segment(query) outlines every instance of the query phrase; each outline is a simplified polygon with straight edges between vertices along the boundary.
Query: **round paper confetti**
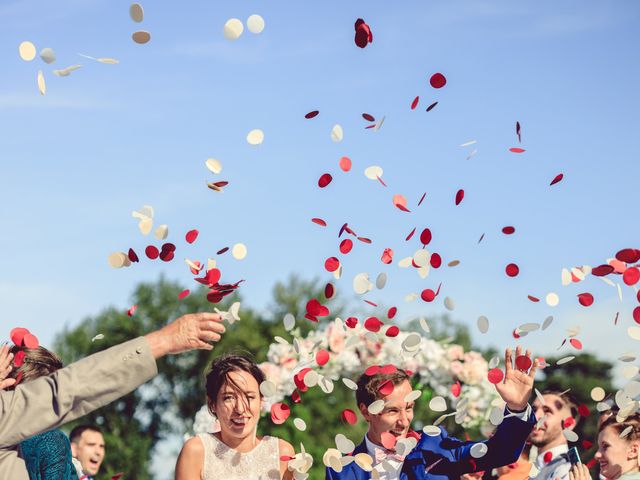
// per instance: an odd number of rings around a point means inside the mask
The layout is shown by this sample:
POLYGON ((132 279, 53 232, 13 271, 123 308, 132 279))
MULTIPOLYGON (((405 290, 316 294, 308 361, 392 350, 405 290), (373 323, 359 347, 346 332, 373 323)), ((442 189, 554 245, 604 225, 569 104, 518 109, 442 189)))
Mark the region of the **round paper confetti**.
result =
POLYGON ((556 293, 550 292, 552 293, 547 294, 545 298, 546 304, 552 307, 558 306, 559 302, 559 297, 556 293))
POLYGON ((441 412, 446 411, 447 407, 445 399, 441 396, 435 396, 430 400, 429 404, 429 408, 433 411, 437 412, 441 412))
POLYGON ((330 358, 330 354, 327 350, 321 349, 316 354, 316 361, 319 366, 323 366, 328 362, 330 358))
POLYGON ((133 33, 132 36, 133 41, 138 44, 145 44, 149 42, 151 38, 151 34, 147 31, 140 30, 133 33))
POLYGON ((355 445, 352 441, 342 434, 337 434, 335 438, 335 442, 338 450, 345 455, 351 453, 355 449, 355 445))
POLYGON ((382 177, 383 173, 383 169, 381 167, 377 166, 370 166, 365 169, 364 174, 368 179, 373 180, 377 180, 377 179, 382 177))
POLYGON ((337 124, 332 128, 331 134, 331 138, 333 142, 341 142, 343 139, 343 129, 341 125, 337 124))
POLYGON ((387 280, 387 276, 386 273, 381 273, 377 276, 376 281, 376 288, 381 289, 383 289, 386 285, 387 280))
POLYGON ((247 24, 247 28, 251 33, 258 34, 264 30, 265 26, 265 21, 261 16, 257 14, 252 14, 254 15, 249 16, 246 23, 247 24))
POLYGON ((350 379, 346 378, 342 378, 342 381, 345 386, 350 389, 354 391, 358 390, 357 389, 357 383, 350 379))
POLYGON ((210 158, 206 160, 205 164, 206 166, 212 173, 217 174, 221 173, 222 169, 222 165, 220 161, 216 159, 212 158, 210 158))
POLYGON ((120 268, 125 265, 125 260, 126 256, 124 253, 120 252, 115 252, 117 253, 112 253, 108 258, 108 262, 111 267, 114 268, 120 268))
POLYGON ((488 375, 487 377, 490 383, 495 384, 499 383, 503 380, 504 376, 504 372, 499 368, 494 368, 490 370, 489 369, 488 375))
POLYGON ((303 419, 299 418, 295 418, 293 421, 294 426, 299 430, 301 431, 305 431, 307 427, 306 423, 303 419))
POLYGON ((138 3, 134 3, 130 6, 129 11, 130 18, 137 23, 141 23, 144 19, 144 11, 142 5, 138 3))
POLYGON ((274 396, 277 392, 277 388, 275 384, 269 380, 265 380, 260 384, 259 389, 263 396, 268 397, 274 396))
POLYGON ((381 413, 384 408, 384 400, 380 399, 373 402, 368 406, 368 412, 374 415, 381 413))
POLYGON ((511 263, 506 266, 505 270, 506 274, 510 277, 516 277, 519 273, 519 268, 516 264, 512 263, 511 263))
POLYGON ((46 93, 46 85, 43 73, 40 69, 37 75, 37 82, 39 91, 41 95, 45 95, 46 93))
POLYGON ((246 139, 249 144, 255 146, 262 144, 264 139, 264 134, 262 130, 258 129, 255 129, 250 131, 247 135, 246 139))
POLYGON ((40 56, 41 60, 47 64, 51 64, 55 62, 56 58, 55 52, 50 48, 43 48, 40 53, 40 56))
POLYGON ((353 425, 357 423, 357 418, 356 414, 353 410, 347 409, 346 409, 342 411, 341 416, 342 420, 351 425, 353 425))
POLYGON ((474 458, 480 458, 486 455, 488 448, 486 444, 484 443, 475 443, 470 449, 470 455, 474 458))
POLYGON ((455 304, 454 300, 449 297, 445 297, 444 301, 444 305, 447 310, 452 311, 455 309, 455 304))
POLYGON ((352 162, 349 157, 340 157, 339 166, 343 172, 349 172, 352 166, 352 162))
POLYGON ((489 328, 489 321, 487 317, 485 316, 480 316, 477 321, 477 325, 478 329, 482 334, 487 333, 487 332, 489 328))
POLYGON ((436 73, 431 76, 430 81, 430 85, 434 88, 438 89, 444 87, 446 84, 446 79, 444 75, 440 73, 436 73))
POLYGON ((305 116, 306 119, 311 119, 315 117, 319 114, 319 111, 317 110, 313 110, 315 111, 308 112, 305 116))
POLYGON ((318 181, 318 185, 320 188, 324 188, 330 184, 332 180, 332 176, 328 173, 325 173, 320 177, 318 181))
POLYGON ((623 280, 626 285, 631 286, 635 285, 640 279, 640 269, 633 267, 628 267, 623 274, 623 280))
POLYGON ((240 260, 244 259, 246 257, 247 253, 247 248, 244 244, 240 243, 238 243, 233 246, 232 250, 232 254, 235 259, 240 260))
POLYGON ((567 363, 575 359, 575 356, 568 356, 560 359, 556 362, 556 365, 562 365, 567 363))
POLYGON ((585 307, 591 306, 594 302, 594 298, 592 294, 588 293, 583 293, 576 295, 578 296, 578 300, 581 305, 585 307))
POLYGON ((35 58, 36 54, 36 47, 31 41, 25 41, 19 44, 19 54, 22 60, 27 61, 31 61, 35 58))
POLYGON ((432 425, 428 425, 423 428, 423 433, 424 433, 429 436, 438 436, 441 434, 441 430, 439 426, 432 425))
POLYGON ((225 24, 223 30, 224 35, 226 39, 231 40, 236 40, 242 35, 244 28, 243 24, 239 19, 235 18, 230 18, 225 24))

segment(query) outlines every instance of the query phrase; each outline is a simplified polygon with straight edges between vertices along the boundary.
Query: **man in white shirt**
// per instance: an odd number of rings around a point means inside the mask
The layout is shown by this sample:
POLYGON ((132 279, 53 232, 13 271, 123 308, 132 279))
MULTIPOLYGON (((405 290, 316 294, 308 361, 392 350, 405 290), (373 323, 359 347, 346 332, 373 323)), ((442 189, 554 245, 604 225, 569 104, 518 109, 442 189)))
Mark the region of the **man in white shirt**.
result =
POLYGON ((533 409, 536 415, 540 420, 530 435, 529 440, 537 449, 537 456, 533 464, 531 478, 537 480, 568 480, 571 464, 567 455, 568 449, 568 441, 563 433, 564 429, 573 430, 579 418, 577 401, 566 392, 546 391, 542 395, 543 402, 539 397, 533 403, 533 409))
MULTIPOLYGON (((512 365, 512 351, 506 349, 506 374, 503 382, 495 386, 507 405, 505 418, 491 439, 485 442, 463 442, 447 435, 444 429, 436 427, 432 435, 419 434, 410 430, 415 397, 411 395, 412 389, 407 372, 389 365, 368 370, 359 379, 356 394, 356 402, 361 413, 369 425, 368 431, 360 445, 354 450, 353 455, 364 453, 372 458, 372 470, 366 470, 354 462, 344 466, 339 472, 330 467, 326 469, 326 480, 365 480, 369 479, 396 480, 400 479, 459 480, 461 475, 468 472, 492 469, 516 461, 536 421, 528 402, 538 361, 533 362, 532 368, 527 372, 514 369, 512 365), (372 413, 368 410, 373 402, 383 399, 384 405, 380 412, 372 413)), ((516 356, 522 354, 518 346, 516 356)))

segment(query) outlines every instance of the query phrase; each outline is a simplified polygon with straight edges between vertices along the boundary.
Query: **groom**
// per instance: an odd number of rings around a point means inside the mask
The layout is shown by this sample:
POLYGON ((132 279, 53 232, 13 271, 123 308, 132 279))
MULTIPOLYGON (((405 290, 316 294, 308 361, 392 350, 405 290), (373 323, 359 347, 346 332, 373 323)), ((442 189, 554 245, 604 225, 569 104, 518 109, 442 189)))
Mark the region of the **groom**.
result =
MULTIPOLYGON (((536 359, 529 372, 512 367, 512 351, 508 348, 505 353, 505 380, 495 385, 498 393, 506 403, 505 418, 491 438, 484 442, 464 442, 449 436, 442 427, 438 435, 417 434, 410 431, 414 401, 406 402, 405 398, 412 390, 407 372, 399 369, 391 374, 379 373, 369 376, 363 374, 359 379, 356 394, 358 408, 369 425, 368 432, 352 454, 366 453, 373 459, 373 472, 364 471, 355 461, 347 465, 339 473, 328 466, 326 473, 326 480, 362 480, 369 479, 394 480, 424 479, 435 480, 457 480, 465 473, 487 470, 515 462, 518 458, 526 440, 536 422, 528 402, 533 386, 535 372, 538 366, 536 359), (418 437, 418 444, 404 459, 393 450, 386 449, 383 445, 408 436, 418 437), (384 399, 384 409, 375 415, 368 412, 368 405, 378 399, 384 399), (388 381, 394 385, 393 391, 384 397, 380 394, 379 387, 388 381), (473 447, 481 443, 486 445, 473 447)), ((516 358, 522 354, 519 346, 516 350, 516 358)), ((527 350, 526 357, 530 358, 531 353, 527 350)))

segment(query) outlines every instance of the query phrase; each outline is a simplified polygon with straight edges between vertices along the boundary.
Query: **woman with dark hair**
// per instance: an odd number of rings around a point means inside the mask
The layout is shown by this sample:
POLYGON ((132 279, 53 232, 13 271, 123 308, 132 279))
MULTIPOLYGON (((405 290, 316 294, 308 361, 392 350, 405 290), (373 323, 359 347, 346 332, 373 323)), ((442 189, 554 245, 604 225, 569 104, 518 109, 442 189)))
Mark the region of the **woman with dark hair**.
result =
MULTIPOLYGON (((611 416, 600 425, 598 436, 598 450, 594 458, 600 463, 600 473, 608 480, 640 480, 640 414, 635 413, 619 422, 615 416, 611 416)), ((572 466, 569 475, 570 480, 591 480, 591 476, 587 467, 581 463, 572 466)))
POLYGON ((275 437, 257 436, 257 426, 260 415, 262 400, 260 385, 265 379, 265 375, 252 359, 243 355, 225 355, 214 360, 206 376, 206 388, 207 404, 211 413, 216 417, 220 425, 220 432, 212 434, 201 434, 188 440, 184 445, 177 461, 175 476, 176 480, 204 480, 223 479, 227 480, 254 479, 293 479, 292 472, 287 469, 287 461, 281 461, 280 457, 293 457, 295 453, 291 444, 275 437))
MULTIPOLYGON (((67 436, 58 428, 27 439, 20 444, 21 455, 25 462, 30 480, 77 480, 78 476, 72 461, 70 442, 67 436)), ((14 379, 15 384, 6 388, 11 391, 18 383, 24 383, 55 372, 64 366, 57 355, 43 347, 32 349, 13 345, 10 350, 14 361, 14 367, 8 376, 14 379)))

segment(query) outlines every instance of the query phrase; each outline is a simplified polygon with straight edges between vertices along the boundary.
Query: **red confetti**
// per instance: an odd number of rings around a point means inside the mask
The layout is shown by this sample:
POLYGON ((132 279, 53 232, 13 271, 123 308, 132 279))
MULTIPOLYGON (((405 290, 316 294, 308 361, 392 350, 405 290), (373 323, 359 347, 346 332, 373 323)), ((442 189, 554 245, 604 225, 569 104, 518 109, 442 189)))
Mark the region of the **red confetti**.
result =
POLYGON ((389 364, 381 367, 379 373, 383 375, 390 375, 395 373, 399 370, 398 369, 395 365, 389 364))
POLYGON ((399 334, 400 330, 399 327, 395 326, 390 326, 385 332, 385 334, 386 336, 391 338, 395 337, 399 334))
POLYGON ((315 117, 319 114, 319 111, 317 109, 306 114, 305 117, 307 119, 311 119, 315 117))
POLYGON ((367 45, 373 41, 373 36, 369 25, 365 23, 363 19, 358 18, 356 21, 354 26, 355 30, 355 36, 354 40, 356 45, 361 48, 365 48, 367 45))
MULTIPOLYGON (((586 404, 583 403, 578 406, 578 412, 580 416, 584 417, 588 417, 590 414, 591 413, 590 410, 586 404)), ((584 447, 587 448, 591 448, 589 447, 584 447)))
POLYGON ((587 307, 591 306, 594 302, 594 298, 592 294, 588 293, 582 293, 577 295, 578 297, 579 302, 582 306, 587 307))
POLYGON ((339 165, 340 169, 345 172, 349 172, 352 166, 352 162, 349 157, 344 156, 340 158, 339 165))
POLYGON ((11 330, 10 335, 10 337, 13 343, 17 346, 22 346, 24 336, 30 333, 28 329, 19 327, 11 330))
POLYGON ((322 317, 324 316, 328 316, 330 313, 329 309, 325 306, 321 305, 317 299, 312 299, 307 303, 306 308, 307 314, 315 317, 318 316, 322 317))
POLYGON ((333 272, 337 270, 340 266, 340 264, 339 260, 335 257, 330 257, 328 258, 327 258, 324 265, 326 270, 329 272, 333 272))
POLYGON ((576 422, 575 421, 573 417, 568 417, 562 420, 562 427, 565 428, 569 428, 575 425, 576 422))
POLYGON ((221 255, 225 253, 229 250, 229 247, 225 247, 221 249, 216 252, 217 255, 221 255))
POLYGON ((436 293, 431 289, 426 289, 421 292, 421 297, 423 301, 427 302, 431 302, 435 299, 436 295, 436 293))
POLYGON ((526 152, 524 151, 526 150, 518 147, 513 147, 508 150, 513 153, 518 153, 518 154, 526 152))
POLYGON ((365 371, 364 374, 368 376, 372 376, 378 374, 380 371, 381 367, 377 365, 376 365, 368 367, 365 371))
POLYGON ((111 477, 111 480, 120 480, 124 475, 124 473, 118 473, 111 477))
POLYGON ((369 238, 363 237, 357 237, 358 240, 362 242, 367 244, 371 244, 372 242, 369 238))
POLYGON ((583 440, 581 443, 583 449, 588 450, 595 444, 591 441, 587 440, 583 440))
POLYGON ((285 455, 281 455, 279 458, 281 462, 287 462, 293 459, 294 457, 289 456, 285 455))
POLYGON ((364 119, 370 122, 375 122, 375 117, 367 113, 363 113, 362 116, 364 119))
POLYGON ((515 358, 515 365, 517 369, 527 372, 532 365, 532 359, 525 355, 521 355, 515 358))
POLYGON ((132 317, 137 309, 138 309, 138 305, 132 305, 127 311, 127 315, 130 317, 132 317))
POLYGON ((160 252, 159 251, 156 246, 151 245, 146 247, 145 252, 146 256, 150 259, 153 260, 158 258, 160 252))
POLYGON ((397 312, 397 307, 392 307, 388 310, 387 315, 387 317, 390 319, 394 318, 397 312))
POLYGON ((640 249, 633 249, 629 248, 618 251, 615 256, 617 260, 627 263, 637 263, 640 259, 640 249))
POLYGON ((384 323, 379 320, 378 318, 374 317, 370 317, 365 320, 364 325, 365 329, 372 332, 377 333, 384 324, 384 323))
POLYGON ((36 336, 30 333, 27 333, 24 337, 22 342, 24 347, 28 348, 29 349, 37 349, 39 346, 39 342, 36 336))
POLYGON ((536 303, 540 301, 540 299, 534 296, 530 295, 528 295, 528 299, 533 302, 536 303))
POLYGON ((394 383, 389 380, 388 380, 384 382, 378 387, 378 390, 379 394, 383 397, 390 395, 394 390, 394 383))
POLYGON ((320 349, 316 354, 316 361, 319 366, 323 366, 329 361, 330 357, 330 355, 328 351, 323 349, 320 349))
POLYGON ((316 224, 321 226, 326 227, 327 225, 326 221, 320 218, 312 218, 311 221, 316 224))
POLYGON ((442 263, 442 261, 441 256, 437 253, 435 252, 431 255, 430 260, 430 265, 434 268, 436 269, 440 267, 442 263))
POLYGON ((628 267, 623 274, 623 280, 626 285, 631 286, 635 285, 640 279, 640 270, 635 267, 628 267))
POLYGON ((499 368, 495 368, 488 371, 488 375, 487 377, 489 382, 493 384, 497 384, 501 382, 503 380, 504 376, 504 375, 503 371, 499 368))
POLYGON ((350 317, 345 320, 345 325, 349 328, 354 328, 357 326, 358 320, 356 317, 350 317))
POLYGON ((438 102, 439 101, 437 101, 433 103, 427 107, 426 112, 430 112, 431 110, 437 106, 438 102))
POLYGON ((552 452, 548 451, 544 454, 543 459, 544 463, 548 463, 552 460, 553 456, 552 457, 552 452))
POLYGON ((560 182, 563 178, 563 174, 561 173, 557 175, 556 176, 550 183, 550 186, 552 186, 560 182))
POLYGON ((456 206, 460 204, 464 198, 464 195, 465 193, 463 189, 459 189, 456 194, 455 201, 456 206))
POLYGON ((572 346, 577 350, 582 350, 583 346, 579 339, 571 338, 569 341, 572 346))
POLYGON ((518 139, 519 142, 521 142, 521 127, 519 121, 517 121, 516 124, 516 132, 518 139))
POLYGON ((130 261, 135 263, 139 262, 139 259, 135 251, 131 248, 129 248, 128 255, 128 257, 130 261))
POLYGON ((330 283, 327 283, 324 290, 325 298, 328 299, 332 298, 335 292, 334 286, 330 283))
POLYGON ((290 408, 285 404, 281 403, 277 403, 272 405, 270 410, 271 416, 273 423, 278 425, 284 423, 290 415, 290 408))
POLYGON ((381 435, 381 440, 382 446, 389 450, 393 450, 395 447, 398 437, 397 437, 389 432, 382 432, 381 435))
POLYGON ((413 236, 415 234, 416 228, 414 227, 413 229, 405 239, 405 241, 409 241, 413 236))
POLYGON ((585 464, 585 465, 587 468, 588 469, 592 469, 597 463, 598 465, 598 460, 594 458, 593 457, 590 461, 585 464))
POLYGON ((514 233, 515 233, 515 228, 512 226, 507 226, 502 228, 502 233, 506 235, 510 235, 514 233))
POLYGON ((636 323, 640 324, 640 306, 636 307, 635 307, 632 314, 633 318, 636 323))
POLYGON ((426 192, 424 192, 421 198, 418 203, 418 205, 419 207, 424 200, 426 196, 426 192))
POLYGON ((393 259, 393 254, 394 254, 393 250, 389 248, 385 248, 381 257, 381 261, 385 264, 389 264, 392 263, 393 259))
POLYGON ((199 232, 196 228, 192 230, 188 231, 185 236, 186 242, 190 244, 194 243, 197 238, 199 234, 199 232))
POLYGON ((425 246, 429 244, 431 242, 432 238, 432 234, 429 228, 425 228, 420 235, 420 239, 421 243, 425 246))
POLYGON ((329 173, 325 173, 320 177, 318 181, 318 185, 320 188, 324 188, 331 183, 332 179, 332 177, 329 173))
POLYGON ((592 269, 592 275, 600 277, 605 276, 613 272, 614 272, 614 268, 611 265, 605 264, 599 266, 592 269))
POLYGON ((510 277, 516 277, 519 273, 519 268, 515 263, 511 263, 506 266, 505 270, 506 274, 510 277))
POLYGON ((416 96, 414 100, 412 101, 411 105, 411 109, 414 110, 417 106, 419 102, 419 96, 416 96))
POLYGON ((512 335, 514 339, 517 339, 521 338, 520 334, 518 332, 517 328, 512 331, 512 335))
POLYGON ((407 207, 407 202, 406 198, 402 195, 401 194, 397 194, 393 196, 393 202, 394 206, 399 209, 406 212, 410 212, 410 211, 407 207))
POLYGON ((455 398, 458 398, 460 396, 461 392, 461 385, 459 381, 456 382, 456 383, 451 386, 451 390, 452 394, 455 398))
POLYGON ((436 73, 431 76, 430 80, 430 84, 433 88, 437 89, 441 88, 445 86, 447 81, 444 75, 440 73, 436 73))
POLYGON ((23 350, 20 350, 14 355, 13 364, 14 367, 17 368, 21 367, 23 365, 26 354, 23 350))
POLYGON ((374 307, 375 307, 379 306, 375 303, 369 300, 366 300, 365 298, 364 302, 374 307))
POLYGON ((341 414, 341 416, 342 420, 351 425, 353 425, 357 423, 357 418, 356 413, 352 410, 348 409, 344 409, 341 414))
POLYGON ((344 239, 340 244, 339 249, 342 254, 348 254, 352 249, 353 245, 353 241, 349 239, 344 239))
POLYGON ((291 397, 291 401, 292 399, 293 403, 298 404, 301 402, 301 397, 299 392, 296 388, 292 394, 291 397))

